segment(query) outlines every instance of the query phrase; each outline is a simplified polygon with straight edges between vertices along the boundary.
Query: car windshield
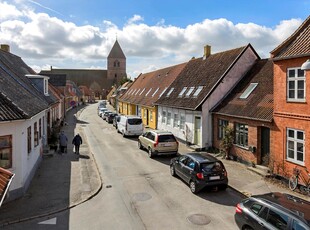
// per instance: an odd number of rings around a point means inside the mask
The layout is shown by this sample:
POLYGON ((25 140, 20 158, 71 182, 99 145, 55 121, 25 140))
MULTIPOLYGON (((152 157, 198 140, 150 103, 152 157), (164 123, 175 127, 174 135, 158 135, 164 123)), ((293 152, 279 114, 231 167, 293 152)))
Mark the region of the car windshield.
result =
POLYGON ((132 119, 128 119, 128 124, 133 125, 140 125, 142 123, 142 119, 140 118, 130 118, 132 119))
POLYGON ((159 135, 158 140, 158 142, 175 142, 176 140, 174 136, 172 135, 159 135))
POLYGON ((207 163, 202 163, 201 166, 202 171, 207 172, 216 172, 221 171, 223 170, 223 166, 221 162, 211 162, 207 163))

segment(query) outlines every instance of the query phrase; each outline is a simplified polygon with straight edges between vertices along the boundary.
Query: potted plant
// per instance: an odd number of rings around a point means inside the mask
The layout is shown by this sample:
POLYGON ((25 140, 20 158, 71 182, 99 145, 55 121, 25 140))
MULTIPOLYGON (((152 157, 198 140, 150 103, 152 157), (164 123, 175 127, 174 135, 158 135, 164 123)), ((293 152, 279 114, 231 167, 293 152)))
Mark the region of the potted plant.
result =
POLYGON ((229 153, 234 141, 233 128, 229 126, 225 126, 224 129, 224 136, 220 143, 220 148, 223 153, 224 151, 224 158, 229 159, 229 153))

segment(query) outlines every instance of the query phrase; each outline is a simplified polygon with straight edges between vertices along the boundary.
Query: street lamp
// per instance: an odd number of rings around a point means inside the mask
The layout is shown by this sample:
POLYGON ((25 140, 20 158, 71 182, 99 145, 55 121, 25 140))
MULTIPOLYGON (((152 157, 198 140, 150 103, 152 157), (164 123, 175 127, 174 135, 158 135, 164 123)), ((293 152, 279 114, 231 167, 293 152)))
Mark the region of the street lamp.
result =
POLYGON ((302 64, 301 69, 302 70, 310 70, 310 59, 307 60, 307 61, 302 64))

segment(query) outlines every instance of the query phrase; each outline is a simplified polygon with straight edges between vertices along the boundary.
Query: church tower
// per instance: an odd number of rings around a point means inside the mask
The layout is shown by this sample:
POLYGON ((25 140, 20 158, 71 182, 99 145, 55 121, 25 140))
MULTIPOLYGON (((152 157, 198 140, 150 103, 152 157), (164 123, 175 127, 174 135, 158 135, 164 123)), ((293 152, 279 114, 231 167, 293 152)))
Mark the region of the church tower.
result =
POLYGON ((126 70, 126 58, 117 40, 116 40, 107 58, 107 79, 109 83, 109 85, 119 85, 121 80, 127 77, 126 70))

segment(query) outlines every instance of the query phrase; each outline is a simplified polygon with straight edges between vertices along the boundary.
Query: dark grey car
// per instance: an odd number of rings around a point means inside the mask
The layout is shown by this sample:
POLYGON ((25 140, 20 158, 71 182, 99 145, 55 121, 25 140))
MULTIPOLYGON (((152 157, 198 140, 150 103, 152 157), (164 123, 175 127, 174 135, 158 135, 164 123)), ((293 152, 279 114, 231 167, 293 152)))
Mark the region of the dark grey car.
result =
POLYGON ((206 187, 211 187, 215 186, 222 190, 226 189, 228 185, 228 181, 227 172, 222 162, 209 154, 205 153, 189 153, 172 159, 170 165, 170 172, 172 176, 178 176, 188 184, 192 193, 196 193, 206 187))

